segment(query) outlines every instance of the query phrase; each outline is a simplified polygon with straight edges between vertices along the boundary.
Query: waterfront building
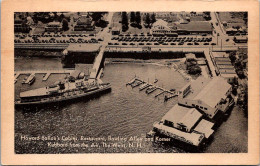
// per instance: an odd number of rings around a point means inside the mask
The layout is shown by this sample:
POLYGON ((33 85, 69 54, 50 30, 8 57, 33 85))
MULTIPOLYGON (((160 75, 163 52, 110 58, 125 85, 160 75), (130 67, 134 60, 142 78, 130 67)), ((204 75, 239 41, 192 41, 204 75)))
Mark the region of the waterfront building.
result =
POLYGON ((93 31, 95 29, 94 22, 93 20, 92 22, 92 18, 88 15, 82 15, 77 21, 75 26, 74 27, 74 31, 93 31))
POLYGON ((49 22, 45 28, 45 31, 48 32, 58 32, 62 31, 62 23, 58 22, 50 22, 50 24, 49 22))
POLYGON ((196 80, 189 83, 182 88, 179 92, 180 94, 178 99, 178 103, 182 105, 190 107, 194 107, 196 108, 209 119, 214 119, 215 115, 220 112, 224 113, 228 110, 230 103, 233 99, 232 100, 231 94, 232 88, 230 84, 228 84, 227 80, 222 77, 216 77, 210 78, 200 77, 196 79, 196 80))
POLYGON ((214 77, 212 80, 211 78, 199 77, 194 81, 187 83, 179 92, 178 104, 177 104, 168 112, 164 115, 160 122, 154 123, 153 127, 153 131, 157 133, 157 134, 161 134, 188 144, 196 146, 200 146, 204 141, 208 139, 213 135, 214 131, 215 119, 213 119, 218 112, 220 111, 224 113, 228 110, 233 101, 233 100, 230 94, 231 92, 231 87, 224 78, 220 77, 214 77))

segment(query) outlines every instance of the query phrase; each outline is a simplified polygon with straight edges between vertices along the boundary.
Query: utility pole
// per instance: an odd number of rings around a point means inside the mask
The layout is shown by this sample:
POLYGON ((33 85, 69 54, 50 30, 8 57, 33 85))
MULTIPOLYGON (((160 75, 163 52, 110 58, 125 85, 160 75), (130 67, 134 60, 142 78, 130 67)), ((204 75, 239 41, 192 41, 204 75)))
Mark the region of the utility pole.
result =
POLYGON ((221 52, 222 50, 222 38, 221 40, 221 52))

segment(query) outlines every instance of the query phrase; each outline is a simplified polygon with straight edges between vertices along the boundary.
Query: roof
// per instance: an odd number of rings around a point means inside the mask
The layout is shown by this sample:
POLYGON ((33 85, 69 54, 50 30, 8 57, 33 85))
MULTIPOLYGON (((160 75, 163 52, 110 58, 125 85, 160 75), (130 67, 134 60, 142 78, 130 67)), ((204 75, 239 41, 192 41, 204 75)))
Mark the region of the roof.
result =
POLYGON ((181 106, 177 104, 169 110, 162 118, 162 120, 166 120, 170 121, 174 123, 178 123, 190 110, 190 108, 181 106))
POLYGON ((185 54, 186 58, 189 59, 196 59, 196 58, 195 54, 191 53, 187 53, 189 54, 185 54))
POLYGON ((215 107, 220 100, 225 96, 227 91, 231 88, 231 85, 227 83, 227 81, 222 77, 214 77, 200 92, 199 94, 194 97, 194 100, 199 100, 203 102, 211 107, 215 107))
POLYGON ((185 98, 189 99, 193 99, 205 86, 212 80, 209 78, 207 78, 202 76, 200 77, 199 77, 195 80, 191 82, 191 86, 192 90, 185 98))
POLYGON ((157 25, 162 26, 168 27, 168 22, 165 21, 161 19, 158 19, 154 24, 153 22, 153 26, 159 26, 157 25))
POLYGON ((212 52, 212 54, 215 58, 218 57, 228 57, 228 54, 225 52, 212 52))
POLYGON ((49 21, 48 26, 50 25, 54 26, 52 25, 59 26, 62 24, 59 22, 50 22, 49 21))
POLYGON ((69 75, 75 78, 77 78, 79 75, 81 71, 77 70, 74 71, 69 75))
MULTIPOLYGON (((154 123, 154 127, 160 130, 167 131, 166 133, 170 133, 178 136, 182 138, 186 138, 184 139, 190 142, 194 145, 198 146, 200 143, 202 139, 199 138, 203 135, 202 134, 196 133, 195 132, 189 133, 181 131, 172 127, 164 126, 166 125, 156 123, 155 125, 154 123)), ((170 136, 169 134, 168 136, 170 136)))
POLYGON ((202 114, 195 109, 197 108, 190 108, 189 112, 187 113, 186 114, 178 123, 178 124, 182 124, 186 126, 189 129, 191 129, 202 116, 202 114))
POLYGON ((219 73, 232 74, 236 74, 235 69, 234 71, 234 67, 233 69, 222 69, 218 70, 221 72, 219 73))
POLYGON ((203 115, 194 108, 190 108, 176 104, 171 110, 164 115, 162 119, 163 121, 166 120, 171 122, 185 125, 188 129, 191 129, 195 124, 202 116, 203 115))
POLYGON ((222 61, 231 62, 231 60, 227 57, 215 57, 216 61, 222 61))
POLYGON ((88 16, 90 15, 83 15, 78 19, 77 24, 91 24, 92 22, 92 18, 90 17, 88 16))
POLYGON ((235 68, 231 65, 218 65, 218 68, 221 69, 233 69, 235 68))
POLYGON ((101 46, 100 44, 89 44, 85 43, 87 44, 70 44, 67 48, 68 52, 94 52, 98 51, 101 46))
POLYGON ((247 36, 235 36, 235 39, 238 40, 247 40, 248 39, 247 36))
POLYGON ((212 31, 212 27, 210 23, 206 21, 192 21, 190 22, 186 23, 188 24, 176 24, 178 30, 194 31, 199 32, 210 32, 212 31))
POLYGON ((209 136, 213 134, 214 130, 212 130, 213 125, 215 124, 204 119, 203 118, 197 126, 196 126, 194 130, 201 133, 205 134, 205 137, 208 138, 209 138, 209 136))
POLYGON ((232 67, 231 61, 216 61, 216 64, 219 65, 231 65, 232 67))
POLYGON ((168 27, 168 22, 165 21, 161 19, 158 19, 154 24, 153 22, 152 29, 154 30, 158 30, 156 29, 160 30, 162 29, 158 27, 163 27, 168 30, 170 30, 169 25, 168 27))
POLYGON ((237 77, 237 74, 228 74, 224 73, 226 74, 221 73, 221 76, 225 78, 232 78, 237 77))

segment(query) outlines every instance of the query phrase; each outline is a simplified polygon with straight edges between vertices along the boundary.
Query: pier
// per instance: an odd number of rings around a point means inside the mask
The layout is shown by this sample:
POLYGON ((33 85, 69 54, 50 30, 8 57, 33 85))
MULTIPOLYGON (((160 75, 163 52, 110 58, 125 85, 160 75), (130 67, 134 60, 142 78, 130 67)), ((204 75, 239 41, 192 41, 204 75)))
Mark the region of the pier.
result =
POLYGON ((179 95, 178 91, 171 91, 164 88, 160 87, 156 85, 154 85, 143 80, 136 77, 134 78, 127 83, 126 82, 126 86, 130 85, 133 89, 134 88, 142 84, 143 84, 140 88, 139 86, 139 91, 144 91, 142 90, 146 89, 146 93, 149 94, 150 94, 156 91, 156 90, 160 90, 162 92, 157 93, 154 97, 156 98, 163 94, 165 95, 165 101, 174 97, 177 97, 179 95))
POLYGON ((76 70, 74 69, 70 69, 62 70, 58 69, 55 69, 51 70, 27 70, 15 71, 15 81, 20 75, 24 74, 26 75, 41 74, 45 74, 44 78, 43 76, 43 81, 46 81, 52 73, 53 74, 70 74, 74 71, 76 70))

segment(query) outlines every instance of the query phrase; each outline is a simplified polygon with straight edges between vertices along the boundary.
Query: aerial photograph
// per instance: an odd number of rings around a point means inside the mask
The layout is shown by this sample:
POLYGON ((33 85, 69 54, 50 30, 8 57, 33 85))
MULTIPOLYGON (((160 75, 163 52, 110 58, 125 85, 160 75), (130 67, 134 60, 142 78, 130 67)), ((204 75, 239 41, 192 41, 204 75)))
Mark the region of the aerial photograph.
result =
POLYGON ((192 11, 164 12, 121 11, 115 12, 58 12, 14 12, 14 19, 14 119, 14 153, 20 154, 114 153, 248 153, 248 12, 228 12, 209 11, 201 12, 192 11))

